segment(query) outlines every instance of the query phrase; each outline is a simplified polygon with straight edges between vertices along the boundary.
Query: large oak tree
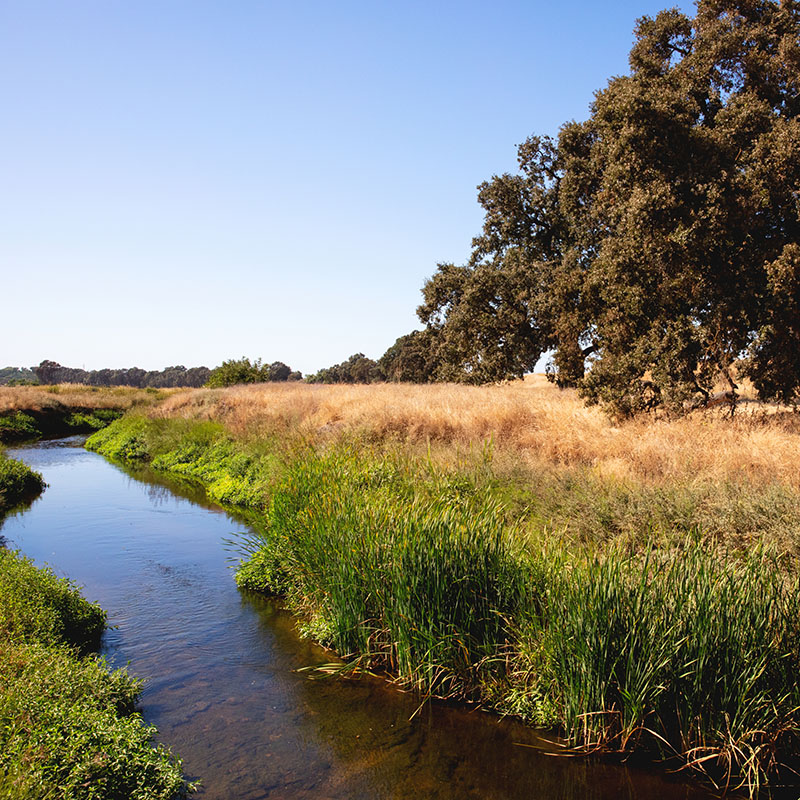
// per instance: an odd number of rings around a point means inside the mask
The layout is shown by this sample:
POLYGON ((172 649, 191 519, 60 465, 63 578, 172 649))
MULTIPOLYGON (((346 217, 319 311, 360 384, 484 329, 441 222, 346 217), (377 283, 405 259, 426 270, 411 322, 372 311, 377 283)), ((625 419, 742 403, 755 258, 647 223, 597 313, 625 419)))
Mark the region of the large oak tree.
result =
POLYGON ((563 125, 557 141, 535 136, 519 147, 519 174, 496 176, 479 188, 479 200, 486 212, 482 234, 474 239, 472 260, 465 266, 442 265, 424 287, 420 317, 434 333, 441 378, 480 382, 516 377, 531 369, 543 352, 553 352, 551 374, 561 385, 576 385, 589 401, 604 403, 617 412, 632 413, 655 403, 678 409, 707 398, 721 378, 734 388, 738 373, 750 375, 763 396, 796 403, 800 387, 800 3, 793 0, 699 0, 694 19, 672 9, 638 21, 628 75, 611 79, 595 98, 588 121, 563 125))

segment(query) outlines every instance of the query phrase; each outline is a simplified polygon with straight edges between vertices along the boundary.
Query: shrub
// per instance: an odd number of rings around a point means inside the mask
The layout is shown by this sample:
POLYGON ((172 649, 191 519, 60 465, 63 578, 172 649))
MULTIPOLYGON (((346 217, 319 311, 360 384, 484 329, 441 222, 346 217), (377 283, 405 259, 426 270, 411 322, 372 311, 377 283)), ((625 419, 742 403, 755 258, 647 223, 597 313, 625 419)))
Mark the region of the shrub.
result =
POLYGON ((6 510, 28 498, 34 496, 42 491, 45 486, 43 478, 40 474, 32 470, 23 463, 14 459, 9 458, 0 450, 0 516, 6 510))
POLYGON ((54 798, 61 800, 168 800, 185 795, 188 788, 182 777, 180 762, 164 748, 151 745, 155 730, 134 713, 134 705, 142 684, 122 670, 111 671, 102 659, 80 654, 98 645, 106 615, 97 605, 87 602, 70 582, 56 577, 49 569, 38 569, 29 560, 0 547, 0 709, 0 796, 11 799, 54 798))

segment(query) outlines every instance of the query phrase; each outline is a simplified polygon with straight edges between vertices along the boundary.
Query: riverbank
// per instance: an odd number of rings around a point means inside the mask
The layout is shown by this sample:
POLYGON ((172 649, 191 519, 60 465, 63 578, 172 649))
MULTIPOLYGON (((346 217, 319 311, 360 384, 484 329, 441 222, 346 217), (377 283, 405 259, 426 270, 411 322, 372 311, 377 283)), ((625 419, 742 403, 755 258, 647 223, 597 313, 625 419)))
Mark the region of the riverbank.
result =
POLYGON ((16 387, 0 386, 0 444, 56 436, 64 436, 76 433, 90 433, 103 427, 132 408, 143 408, 167 397, 170 390, 138 389, 127 387, 110 387, 106 388, 65 384, 50 386, 22 386, 16 387))
MULTIPOLYGON (((264 532, 247 543, 251 553, 236 575, 241 586, 284 595, 310 635, 364 667, 384 668, 424 695, 464 697, 560 730, 578 751, 627 753, 638 751, 701 771, 720 786, 742 784, 753 792, 796 767, 800 741, 800 694, 795 677, 800 666, 800 590, 787 551, 796 548, 796 486, 789 480, 757 481, 758 465, 727 475, 721 489, 712 472, 688 483, 679 463, 657 480, 640 474, 626 481, 583 463, 556 463, 520 450, 519 436, 537 437, 547 412, 513 397, 482 416, 495 418, 484 441, 464 435, 464 415, 451 414, 451 426, 440 438, 419 435, 423 422, 445 417, 433 391, 416 429, 407 418, 405 435, 395 426, 347 425, 347 410, 340 405, 338 420, 320 423, 308 409, 333 398, 297 387, 293 403, 253 403, 254 391, 178 393, 145 416, 128 416, 93 437, 89 446, 113 458, 149 463, 155 469, 205 485, 212 499, 258 511, 264 532), (716 508, 733 517, 744 508, 746 520, 724 536, 703 530, 702 516, 716 508), (527 423, 495 425, 525 410, 527 423)), ((785 437, 768 457, 797 446, 792 419, 727 423, 705 419, 718 441, 785 437)), ((659 434, 678 439, 669 426, 659 434)), ((634 431, 621 430, 633 445, 634 431)), ((483 423, 473 414, 473 431, 483 423)))
POLYGON ((24 501, 32 499, 44 490, 45 484, 41 474, 35 472, 19 461, 9 458, 0 448, 0 521, 7 512, 24 501))
POLYGON ((36 800, 57 797, 61 800, 87 800, 101 797, 105 800, 170 800, 187 795, 179 760, 162 746, 153 747, 154 728, 144 725, 133 709, 142 684, 122 670, 109 670, 103 661, 89 655, 99 644, 106 618, 102 609, 84 600, 73 586, 14 553, 0 547, 0 680, 0 796, 9 800, 36 800))
MULTIPOLYGON (((87 602, 73 585, 2 546, 0 542, 0 719, 0 796, 9 800, 88 800, 101 797, 105 800, 172 800, 186 795, 188 788, 183 779, 180 761, 163 747, 151 744, 156 729, 144 724, 134 708, 142 684, 122 670, 110 670, 104 662, 90 654, 98 648, 105 625, 106 615, 97 605, 87 602)), ((42 475, 0 452, 0 519, 18 504, 32 499, 45 488, 42 475)))

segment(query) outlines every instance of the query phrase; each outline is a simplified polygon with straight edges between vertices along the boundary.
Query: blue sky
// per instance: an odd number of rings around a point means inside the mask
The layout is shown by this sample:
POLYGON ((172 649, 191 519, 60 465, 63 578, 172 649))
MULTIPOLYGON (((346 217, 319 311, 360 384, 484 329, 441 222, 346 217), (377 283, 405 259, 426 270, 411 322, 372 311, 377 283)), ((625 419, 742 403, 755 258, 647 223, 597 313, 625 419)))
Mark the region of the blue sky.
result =
POLYGON ((239 355, 283 361, 307 374, 359 351, 377 359, 397 337, 419 326, 415 314, 421 287, 440 261, 463 262, 482 221, 475 185, 516 166, 516 145, 533 133, 555 135, 563 121, 586 118, 593 94, 612 76, 626 72, 635 19, 669 5, 651 0, 561 3, 505 0, 490 2, 281 2, 156 0, 0 0, 0 266, 3 288, 0 321, 0 365, 29 366, 48 358, 69 366, 162 368, 174 364, 213 366, 239 355))

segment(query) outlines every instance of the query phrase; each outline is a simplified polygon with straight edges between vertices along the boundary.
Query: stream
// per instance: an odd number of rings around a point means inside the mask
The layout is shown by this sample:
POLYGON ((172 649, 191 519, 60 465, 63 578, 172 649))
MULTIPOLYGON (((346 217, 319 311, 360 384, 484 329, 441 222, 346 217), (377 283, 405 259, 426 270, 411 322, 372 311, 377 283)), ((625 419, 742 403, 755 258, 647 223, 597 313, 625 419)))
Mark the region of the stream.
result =
POLYGON ((107 610, 111 627, 104 636, 102 652, 113 666, 124 666, 146 680, 139 707, 146 721, 159 727, 159 739, 182 757, 188 778, 202 781, 197 797, 206 800, 310 800, 431 798, 497 800, 702 800, 712 796, 676 777, 654 771, 556 755, 554 746, 529 727, 473 708, 433 702, 418 709, 419 699, 375 677, 312 679, 299 668, 333 662, 333 655, 298 635, 295 618, 269 599, 240 592, 234 583, 227 538, 248 528, 223 510, 207 502, 201 492, 187 491, 150 474, 128 471, 82 448, 82 436, 20 446, 8 452, 42 473, 49 487, 28 509, 6 518, 0 530, 8 545, 82 586, 84 595, 107 610))

